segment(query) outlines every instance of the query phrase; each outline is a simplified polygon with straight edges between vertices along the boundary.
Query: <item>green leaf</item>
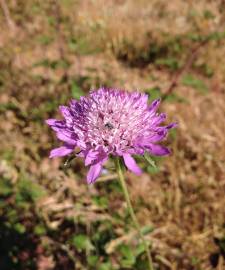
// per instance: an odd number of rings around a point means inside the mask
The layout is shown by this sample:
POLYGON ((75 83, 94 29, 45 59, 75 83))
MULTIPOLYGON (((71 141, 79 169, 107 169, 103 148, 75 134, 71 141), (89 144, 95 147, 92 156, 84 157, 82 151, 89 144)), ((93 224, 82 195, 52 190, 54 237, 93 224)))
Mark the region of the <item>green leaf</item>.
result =
POLYGON ((203 14, 205 19, 214 19, 215 17, 215 15, 209 10, 204 10, 203 14))
POLYGON ((88 260, 88 265, 93 267, 96 266, 99 259, 99 257, 94 255, 90 255, 89 257, 88 255, 87 262, 88 260))
POLYGON ((155 63, 157 63, 155 64, 159 66, 163 66, 167 67, 173 71, 177 70, 180 66, 180 63, 179 63, 177 58, 171 57, 167 57, 169 58, 163 58, 157 59, 155 63))
POLYGON ((34 233, 39 236, 45 235, 46 234, 46 230, 44 226, 40 224, 39 224, 35 226, 34 229, 34 233))
POLYGON ((51 43, 52 41, 53 43, 53 38, 47 35, 42 35, 37 38, 39 43, 42 45, 47 45, 51 43))
POLYGON ((147 172, 154 175, 155 174, 159 173, 159 171, 160 171, 158 167, 155 167, 155 168, 151 166, 148 166, 147 168, 147 172))
POLYGON ((150 226, 151 225, 147 225, 142 228, 141 229, 141 230, 143 234, 144 235, 148 234, 154 231, 154 227, 150 226))
POLYGON ((135 250, 135 256, 137 257, 141 254, 145 252, 145 245, 142 243, 140 243, 135 250))
POLYGON ((73 98, 78 99, 82 96, 84 95, 84 93, 82 89, 77 85, 76 81, 73 80, 71 84, 71 88, 72 96, 73 98))
POLYGON ((108 206, 108 202, 109 204, 108 198, 103 196, 95 196, 93 199, 94 203, 98 206, 103 208, 107 208, 108 206))
POLYGON ((151 88, 146 90, 145 92, 149 95, 149 101, 152 101, 161 97, 161 95, 160 88, 156 86, 156 87, 151 88))
POLYGON ((101 270, 111 270, 112 269, 111 264, 110 262, 107 262, 100 264, 98 269, 101 270))
POLYGON ((135 264, 136 259, 133 252, 129 246, 124 244, 120 246, 119 250, 122 256, 121 263, 123 267, 129 267, 135 264))
POLYGON ((93 250, 94 247, 93 246, 91 242, 87 236, 83 234, 78 234, 80 235, 74 235, 71 240, 71 244, 75 246, 76 247, 78 251, 88 250, 90 250, 88 251, 93 250))
POLYGON ((194 266, 198 266, 200 262, 200 261, 196 256, 192 256, 194 257, 191 257, 191 264, 194 266))
POLYGON ((19 223, 16 223, 14 226, 14 228, 17 232, 21 234, 25 233, 26 229, 26 228, 23 224, 19 223))
POLYGON ((148 266, 148 262, 147 257, 144 261, 141 255, 140 257, 138 257, 136 262, 135 267, 134 269, 137 270, 141 270, 150 268, 148 266))
POLYGON ((152 166, 152 167, 157 168, 157 167, 154 160, 146 153, 144 155, 145 160, 152 166))
POLYGON ((165 101, 170 102, 177 102, 184 103, 188 103, 188 100, 185 98, 178 95, 174 93, 172 93, 170 94, 165 97, 165 101))
POLYGON ((24 178, 25 179, 20 179, 17 188, 18 188, 16 196, 16 202, 18 203, 29 202, 33 202, 41 198, 46 195, 46 191, 42 186, 37 183, 31 181, 31 180, 24 178))
POLYGON ((120 261, 121 265, 121 266, 125 267, 129 267, 129 268, 133 265, 135 264, 136 259, 130 247, 126 245, 122 245, 120 248, 120 252, 122 256, 121 263, 120 261))
POLYGON ((8 196, 13 192, 12 187, 12 186, 9 180, 2 178, 4 179, 0 179, 0 195, 3 196, 8 196))
POLYGON ((63 59, 55 60, 43 59, 33 64, 33 67, 44 66, 42 67, 50 68, 54 70, 60 68, 65 69, 69 67, 70 65, 70 64, 67 60, 63 59))
POLYGON ((202 93, 204 93, 208 92, 208 88, 206 84, 201 80, 197 78, 190 74, 186 74, 183 78, 182 82, 185 86, 189 86, 192 87, 202 93))
POLYGON ((170 132, 170 136, 175 140, 177 136, 177 130, 175 129, 171 129, 170 132))

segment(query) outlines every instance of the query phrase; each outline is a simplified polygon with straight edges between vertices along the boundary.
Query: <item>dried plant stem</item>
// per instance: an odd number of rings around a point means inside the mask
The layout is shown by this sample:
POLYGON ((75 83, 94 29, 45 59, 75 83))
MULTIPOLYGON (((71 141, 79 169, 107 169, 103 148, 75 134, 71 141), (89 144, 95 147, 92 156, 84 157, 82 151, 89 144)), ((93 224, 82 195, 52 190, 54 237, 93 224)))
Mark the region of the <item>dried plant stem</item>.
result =
POLYGON ((123 190, 127 205, 129 212, 130 215, 137 230, 142 241, 144 245, 148 260, 148 265, 149 270, 154 270, 152 259, 151 255, 150 250, 142 232, 139 224, 133 209, 129 195, 129 194, 126 183, 124 177, 119 158, 116 158, 116 162, 115 160, 117 172, 119 179, 121 185, 123 190))
POLYGON ((177 72, 172 80, 172 81, 168 88, 162 96, 162 100, 165 100, 166 97, 172 93, 177 84, 181 77, 184 73, 185 72, 189 69, 195 60, 201 48, 205 46, 210 40, 209 38, 206 38, 198 44, 195 48, 191 50, 190 54, 188 54, 187 58, 185 62, 185 63, 181 69, 177 72))
POLYGON ((14 22, 11 17, 10 14, 9 9, 5 1, 6 0, 0 0, 0 4, 2 8, 4 14, 9 27, 13 34, 15 31, 15 26, 14 22))

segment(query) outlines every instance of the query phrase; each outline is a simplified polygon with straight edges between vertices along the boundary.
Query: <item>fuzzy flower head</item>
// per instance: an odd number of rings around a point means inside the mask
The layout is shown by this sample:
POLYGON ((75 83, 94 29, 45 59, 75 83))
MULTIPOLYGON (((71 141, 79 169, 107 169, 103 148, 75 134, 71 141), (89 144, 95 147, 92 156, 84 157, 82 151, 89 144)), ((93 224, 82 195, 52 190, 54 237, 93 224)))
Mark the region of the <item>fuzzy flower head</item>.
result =
POLYGON ((71 101, 69 106, 60 106, 60 111, 64 120, 48 119, 47 122, 56 133, 57 138, 65 143, 63 146, 53 149, 50 154, 50 158, 65 156, 74 152, 75 148, 80 148, 79 156, 85 158, 85 166, 91 166, 87 175, 87 183, 93 183, 101 173, 102 167, 107 160, 109 155, 122 157, 127 168, 131 171, 138 175, 141 174, 141 170, 136 163, 132 156, 133 154, 142 155, 147 152, 152 155, 161 156, 167 155, 171 152, 165 147, 157 144, 166 137, 168 130, 174 127, 175 123, 165 126, 160 126, 167 116, 163 113, 156 113, 159 106, 160 100, 155 100, 148 106, 148 95, 137 92, 129 92, 113 89, 100 88, 99 90, 93 91, 86 97, 81 97, 79 101, 75 100, 71 101))

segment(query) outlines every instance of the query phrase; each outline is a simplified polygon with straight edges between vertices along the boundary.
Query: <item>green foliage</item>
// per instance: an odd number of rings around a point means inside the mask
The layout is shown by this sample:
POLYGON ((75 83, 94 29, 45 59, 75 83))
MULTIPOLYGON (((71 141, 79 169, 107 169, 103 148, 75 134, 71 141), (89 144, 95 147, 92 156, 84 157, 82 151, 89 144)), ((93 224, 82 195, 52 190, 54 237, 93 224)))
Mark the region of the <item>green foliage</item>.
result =
POLYGON ((146 153, 144 155, 145 160, 150 164, 148 165, 153 166, 151 167, 156 168, 157 167, 154 160, 146 153))
POLYGON ((0 180, 0 196, 2 197, 6 197, 12 194, 13 192, 13 187, 11 183, 8 179, 2 178, 0 180))
POLYGON ((49 25, 55 27, 57 23, 56 17, 54 16, 48 16, 48 19, 47 17, 49 25))
POLYGON ((148 234, 154 231, 154 227, 147 225, 143 227, 142 228, 141 230, 143 234, 144 235, 148 234))
POLYGON ((134 253, 130 246, 124 244, 119 247, 119 251, 121 255, 120 263, 122 267, 126 268, 130 268, 135 264, 136 260, 136 258, 134 253))
POLYGON ((31 181, 31 180, 25 178, 21 178, 17 186, 16 200, 17 202, 22 204, 25 202, 34 202, 38 199, 39 199, 45 195, 46 195, 46 191, 43 187, 36 183, 31 181))
POLYGON ((181 65, 178 60, 177 58, 173 57, 167 57, 163 58, 160 58, 155 61, 155 64, 158 66, 164 66, 168 68, 172 71, 175 71, 181 67, 181 65))
POLYGON ((94 203, 98 206, 102 208, 107 208, 109 204, 109 201, 107 197, 105 196, 99 195, 101 196, 96 196, 92 198, 94 199, 92 199, 94 203))
MULTIPOLYGON (((203 35, 200 33, 192 32, 187 35, 187 38, 191 40, 192 41, 196 42, 211 41, 219 41, 224 39, 225 37, 225 31, 217 32, 219 31, 215 31, 207 35, 203 35)), ((209 13, 208 14, 209 16, 209 13)))
MULTIPOLYGON (((95 246, 99 252, 105 254, 105 245, 110 241, 116 237, 112 223, 108 220, 104 220, 100 222, 96 222, 95 226, 94 227, 96 230, 93 236, 92 237, 93 243, 95 243, 95 246)), ((118 223, 119 225, 119 221, 118 219, 118 223)))
POLYGON ((5 112, 9 110, 14 110, 18 109, 18 108, 15 103, 11 102, 3 104, 0 104, 0 112, 5 112))
POLYGON ((48 59, 44 59, 42 60, 37 62, 32 66, 35 67, 41 66, 55 70, 58 69, 67 69, 70 65, 70 64, 67 60, 63 59, 52 60, 48 59))
POLYGON ((160 171, 161 170, 157 167, 148 166, 147 168, 147 172, 154 175, 154 174, 158 174, 160 171))
POLYGON ((80 88, 75 80, 72 80, 71 85, 71 90, 72 96, 73 98, 78 99, 82 96, 84 96, 84 93, 82 89, 80 88))
POLYGON ((37 224, 34 228, 34 234, 38 235, 39 236, 45 235, 47 231, 46 230, 45 226, 41 224, 37 224))
POLYGON ((38 41, 41 45, 47 45, 51 44, 54 40, 51 36, 47 35, 41 35, 37 37, 38 41))
POLYGON ((206 19, 214 19, 215 17, 215 15, 209 10, 204 10, 204 13, 203 14, 206 19))
POLYGON ((149 100, 150 102, 156 99, 162 98, 161 97, 161 91, 160 87, 156 87, 158 86, 151 88, 150 88, 145 91, 145 94, 146 92, 149 96, 149 100))
POLYGON ((17 223, 13 226, 15 230, 16 231, 20 234, 21 234, 25 233, 26 229, 26 227, 21 223, 17 223))
POLYGON ((148 89, 144 92, 147 93, 149 96, 149 102, 151 102, 156 99, 162 98, 163 96, 163 100, 166 102, 170 102, 188 103, 188 100, 184 97, 181 96, 176 93, 173 92, 168 95, 164 97, 163 93, 162 93, 160 88, 158 87, 154 87, 149 89, 148 89))
POLYGON ((102 263, 100 264, 98 269, 101 270, 112 270, 112 267, 110 262, 104 262, 106 263, 102 263))
POLYGON ((76 247, 76 248, 79 252, 84 251, 90 251, 94 249, 94 248, 90 240, 87 235, 81 234, 77 234, 79 235, 73 235, 70 241, 71 244, 76 247))
POLYGON ((185 97, 179 96, 179 95, 175 93, 172 93, 170 94, 166 96, 165 95, 164 101, 166 102, 177 103, 175 102, 184 103, 189 103, 187 99, 185 97))
POLYGON ((142 254, 145 253, 145 247, 143 243, 140 243, 140 245, 139 243, 135 249, 135 256, 138 257, 142 254))
MULTIPOLYGON (((198 267, 199 264, 199 259, 197 257, 193 256, 191 259, 191 262, 193 266, 198 267)), ((199 269, 200 268, 198 268, 198 269, 199 269)))
POLYGON ((69 98, 64 94, 62 94, 62 95, 55 99, 51 100, 47 100, 43 102, 37 107, 32 108, 28 117, 32 120, 35 121, 41 121, 42 124, 43 122, 43 118, 45 117, 46 113, 51 113, 57 111, 59 105, 65 103, 65 101, 69 98))
POLYGON ((87 259, 88 265, 92 267, 96 267, 97 264, 99 260, 99 257, 95 255, 91 255, 87 257, 87 259))
POLYGON ((103 49, 100 47, 90 43, 88 39, 88 37, 81 37, 77 39, 78 38, 72 37, 71 37, 68 42, 68 47, 71 52, 76 53, 80 55, 85 55, 94 54, 99 52, 103 49))
POLYGON ((206 84, 201 80, 200 79, 195 77, 191 74, 187 74, 183 77, 182 82, 184 85, 192 87, 201 93, 204 94, 208 92, 208 88, 206 84))
POLYGON ((171 129, 169 135, 169 137, 170 135, 172 139, 175 140, 177 136, 177 129, 171 129))

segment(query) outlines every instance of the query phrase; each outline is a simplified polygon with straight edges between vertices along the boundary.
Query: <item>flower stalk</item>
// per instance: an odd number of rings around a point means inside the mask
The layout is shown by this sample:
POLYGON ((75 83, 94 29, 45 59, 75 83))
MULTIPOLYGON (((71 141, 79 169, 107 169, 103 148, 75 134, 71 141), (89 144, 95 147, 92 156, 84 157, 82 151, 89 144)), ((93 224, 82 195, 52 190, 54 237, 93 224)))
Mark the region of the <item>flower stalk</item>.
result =
POLYGON ((116 157, 115 159, 115 163, 118 176, 126 201, 128 210, 134 224, 142 241, 143 242, 147 257, 148 261, 148 266, 149 270, 154 270, 152 259, 149 247, 146 241, 142 232, 139 224, 133 209, 129 195, 129 194, 124 176, 121 165, 119 157, 116 157))

